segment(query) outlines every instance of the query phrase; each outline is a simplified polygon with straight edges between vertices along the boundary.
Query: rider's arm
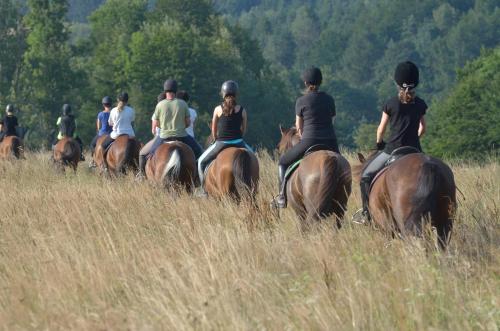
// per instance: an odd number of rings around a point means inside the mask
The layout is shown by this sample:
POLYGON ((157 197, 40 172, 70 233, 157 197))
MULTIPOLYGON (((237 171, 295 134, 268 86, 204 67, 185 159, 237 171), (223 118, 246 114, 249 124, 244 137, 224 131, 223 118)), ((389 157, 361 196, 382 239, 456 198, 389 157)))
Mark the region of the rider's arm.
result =
POLYGON ((300 135, 298 136, 302 136, 303 127, 304 121, 303 122, 303 117, 299 116, 296 116, 295 127, 296 125, 297 133, 300 135))
POLYGON ((420 120, 418 132, 418 136, 420 137, 423 136, 426 130, 426 124, 424 116, 422 116, 420 120))
POLYGON ((218 109, 220 108, 216 108, 213 113, 212 124, 211 129, 212 133, 212 137, 214 141, 216 140, 217 136, 217 126, 219 117, 218 113, 218 109))
POLYGON ((377 129, 377 135, 376 142, 379 143, 383 141, 384 134, 388 123, 389 123, 390 116, 385 112, 382 112, 382 117, 379 125, 377 129))
POLYGON ((245 109, 242 109, 242 121, 241 130, 243 135, 245 135, 247 128, 247 114, 245 109))

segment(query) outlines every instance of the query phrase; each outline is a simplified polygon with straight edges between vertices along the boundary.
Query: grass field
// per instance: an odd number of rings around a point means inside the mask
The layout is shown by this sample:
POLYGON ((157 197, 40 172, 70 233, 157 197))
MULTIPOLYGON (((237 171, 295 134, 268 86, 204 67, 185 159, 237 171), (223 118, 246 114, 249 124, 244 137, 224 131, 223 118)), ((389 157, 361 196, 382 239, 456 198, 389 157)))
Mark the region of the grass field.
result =
MULTIPOLYGON (((48 154, 30 154, 25 161, 0 163, 0 329, 96 330, 115 329, 150 330, 162 329, 239 330, 498 330, 500 326, 500 165, 495 159, 481 166, 473 164, 452 164, 457 183, 464 196, 458 194, 459 208, 449 252, 440 253, 424 240, 394 240, 372 228, 344 222, 344 227, 337 231, 328 220, 309 233, 301 234, 292 211, 286 210, 279 218, 266 208, 253 215, 245 206, 182 195, 168 194, 145 183, 135 183, 131 176, 112 181, 94 175, 82 164, 77 174, 59 175, 52 170, 48 154)), ((258 200, 264 207, 276 191, 275 164, 267 154, 261 154, 261 184, 258 200)), ((359 206, 359 191, 355 182, 346 221, 359 206)))

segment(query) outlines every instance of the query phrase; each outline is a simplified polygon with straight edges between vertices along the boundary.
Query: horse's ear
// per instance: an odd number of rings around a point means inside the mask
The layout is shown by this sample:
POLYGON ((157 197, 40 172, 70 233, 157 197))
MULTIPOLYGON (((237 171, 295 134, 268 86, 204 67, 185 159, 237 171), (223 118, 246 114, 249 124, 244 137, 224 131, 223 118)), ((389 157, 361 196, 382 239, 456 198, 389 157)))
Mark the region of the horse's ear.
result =
POLYGON ((363 154, 359 153, 357 153, 358 159, 361 163, 365 163, 366 159, 363 154))
POLYGON ((279 124, 279 128, 282 136, 283 135, 285 134, 285 129, 281 126, 283 125, 279 124))

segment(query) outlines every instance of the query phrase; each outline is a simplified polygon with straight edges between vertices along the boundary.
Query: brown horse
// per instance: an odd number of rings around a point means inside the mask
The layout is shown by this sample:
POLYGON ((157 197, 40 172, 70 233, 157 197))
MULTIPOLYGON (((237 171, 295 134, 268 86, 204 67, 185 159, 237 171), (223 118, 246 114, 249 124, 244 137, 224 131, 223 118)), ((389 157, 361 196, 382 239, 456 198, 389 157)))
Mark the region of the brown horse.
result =
MULTIPOLYGON (((369 208, 373 221, 376 226, 388 231, 401 233, 403 236, 409 234, 422 237, 425 221, 430 219, 430 225, 436 229, 440 246, 444 248, 450 240, 453 223, 453 219, 456 209, 456 188, 453 174, 450 168, 439 159, 420 153, 415 153, 404 156, 392 164, 376 177, 369 196, 369 208)), ((357 154, 362 165, 357 167, 360 176, 367 162, 363 155, 357 154)), ((373 154, 369 159, 374 158, 373 154)))
POLYGON ((6 135, 0 144, 0 158, 6 159, 14 157, 14 158, 18 159, 23 157, 23 147, 22 142, 20 138, 16 136, 7 136, 6 135))
MULTIPOLYGON (((286 193, 288 202, 302 221, 303 227, 308 227, 312 222, 331 215, 335 215, 337 225, 339 228, 347 206, 347 202, 351 192, 352 179, 351 174, 351 167, 347 160, 340 154, 329 150, 318 150, 306 155, 301 162, 298 167, 291 175, 287 181, 286 188, 286 193)), ((279 153, 282 154, 300 141, 297 131, 294 127, 287 129, 280 127, 282 137, 278 147, 279 153)))
POLYGON ((164 188, 172 187, 173 189, 184 187, 189 193, 193 190, 196 179, 196 163, 195 156, 191 148, 187 145, 178 141, 164 143, 157 148, 153 156, 147 160, 146 167, 146 177, 151 181, 162 186, 164 188))
POLYGON ((253 203, 257 192, 259 179, 259 164, 255 155, 244 148, 234 147, 228 147, 221 151, 210 165, 206 171, 204 188, 208 195, 218 198, 226 196, 233 198, 236 202, 240 202, 244 196, 248 195, 253 203))
POLYGON ((65 166, 70 166, 76 172, 78 164, 80 160, 80 147, 77 141, 72 138, 68 137, 64 137, 60 139, 54 147, 53 154, 53 160, 58 170, 64 171, 65 166))
POLYGON ((115 177, 119 174, 125 174, 127 169, 138 170, 138 159, 141 146, 140 142, 134 138, 131 138, 127 135, 119 135, 110 146, 106 152, 102 145, 107 136, 101 136, 98 140, 97 140, 93 158, 98 168, 103 172, 108 172, 115 177))

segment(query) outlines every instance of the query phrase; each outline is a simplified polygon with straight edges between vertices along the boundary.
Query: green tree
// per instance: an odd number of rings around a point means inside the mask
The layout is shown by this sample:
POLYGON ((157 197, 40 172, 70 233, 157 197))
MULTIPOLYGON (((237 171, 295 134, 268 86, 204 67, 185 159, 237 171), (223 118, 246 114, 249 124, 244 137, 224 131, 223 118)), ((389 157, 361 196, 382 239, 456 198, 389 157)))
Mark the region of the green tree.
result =
POLYGON ((27 115, 24 119, 27 123, 31 130, 28 142, 32 146, 43 142, 52 128, 53 129, 62 104, 71 102, 71 92, 78 82, 70 63, 72 55, 68 42, 68 35, 66 17, 68 6, 67 0, 49 0, 45 1, 33 0, 28 0, 28 13, 25 17, 25 23, 29 31, 27 38, 27 49, 24 54, 20 80, 20 94, 18 98, 23 105, 27 115))
POLYGON ((447 97, 433 107, 429 123, 429 137, 424 140, 425 146, 430 153, 440 156, 450 156, 463 158, 470 157, 480 158, 486 153, 500 150, 500 96, 497 91, 500 84, 500 48, 498 47, 494 50, 485 52, 477 59, 467 64, 463 69, 458 72, 458 82, 447 97))

